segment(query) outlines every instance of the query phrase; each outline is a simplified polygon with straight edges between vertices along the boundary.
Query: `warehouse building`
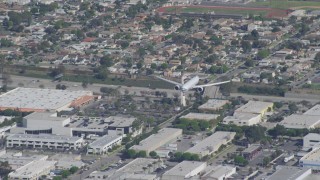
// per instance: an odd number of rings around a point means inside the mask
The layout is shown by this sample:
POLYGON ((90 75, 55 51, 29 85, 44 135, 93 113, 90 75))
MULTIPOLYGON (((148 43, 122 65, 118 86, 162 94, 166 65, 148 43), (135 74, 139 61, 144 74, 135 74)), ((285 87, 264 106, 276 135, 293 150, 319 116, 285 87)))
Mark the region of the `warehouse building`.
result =
POLYGON ((231 116, 227 116, 223 119, 222 123, 225 124, 234 124, 238 126, 250 126, 258 124, 262 121, 261 116, 259 114, 243 113, 238 113, 238 114, 231 116))
POLYGON ((309 115, 320 116, 320 104, 318 104, 316 105, 304 113, 305 115, 309 115))
POLYGON ((67 109, 71 107, 79 107, 89 103, 95 99, 95 97, 91 91, 76 91, 62 90, 50 89, 24 88, 20 87, 0 95, 0 110, 11 109, 17 109, 23 112, 37 112, 54 111, 52 112, 61 111, 67 109))
POLYGON ((217 119, 220 116, 217 114, 213 114, 197 113, 187 113, 189 114, 180 117, 180 119, 195 120, 200 120, 209 121, 217 119))
POLYGON ((250 160, 257 156, 261 151, 262 150, 262 146, 259 144, 252 144, 247 148, 242 151, 243 158, 244 157, 248 160, 250 160))
POLYGON ((204 170, 205 174, 201 176, 201 179, 204 180, 218 180, 233 179, 232 176, 232 175, 236 173, 236 167, 229 166, 225 165, 220 165, 216 166, 206 166, 208 167, 204 170))
POLYGON ((205 162, 191 161, 183 161, 175 166, 171 169, 166 172, 162 175, 162 180, 175 180, 194 179, 200 179, 200 173, 204 171, 207 166, 207 163, 205 162))
POLYGON ((271 102, 253 101, 249 101, 248 103, 235 110, 234 114, 235 116, 241 113, 245 113, 258 114, 262 117, 264 116, 266 112, 274 110, 273 109, 273 103, 271 102))
POLYGON ((26 165, 34 161, 45 160, 49 159, 48 158, 48 156, 44 155, 36 155, 24 154, 21 152, 7 152, 4 150, 0 152, 1 153, 0 158, 0 162, 8 162, 9 166, 14 170, 26 165))
POLYGON ((303 149, 307 150, 312 148, 319 147, 320 147, 320 134, 314 133, 311 133, 307 134, 305 137, 304 135, 303 142, 303 149))
POLYGON ((8 179, 11 180, 23 179, 34 180, 38 179, 43 175, 47 175, 51 172, 50 171, 55 169, 55 163, 57 162, 53 161, 40 160, 38 161, 34 161, 22 167, 21 167, 10 173, 9 172, 8 179))
POLYGON ((194 154, 198 154, 201 157, 205 157, 203 156, 209 155, 213 153, 218 150, 221 145, 225 145, 233 140, 233 139, 236 134, 235 132, 229 132, 219 131, 217 132, 216 132, 210 136, 204 139, 200 142, 186 151, 194 154))
POLYGON ((267 180, 302 180, 309 176, 312 172, 310 168, 301 167, 287 166, 277 166, 276 168, 276 172, 275 172, 270 176, 265 179, 267 180))
POLYGON ((40 134, 41 135, 23 134, 15 134, 8 136, 6 140, 6 144, 7 148, 23 147, 28 148, 40 148, 57 149, 61 149, 78 150, 83 147, 84 143, 84 141, 82 137, 70 137, 58 135, 40 134))
POLYGON ((182 129, 172 128, 164 128, 160 130, 159 130, 157 134, 154 134, 143 140, 137 145, 134 145, 134 146, 130 148, 133 149, 137 151, 146 151, 147 155, 152 151, 154 151, 160 147, 173 141, 177 140, 182 134, 182 129))
POLYGON ((107 153, 109 149, 111 149, 116 146, 121 144, 122 140, 122 136, 114 135, 106 135, 102 137, 101 137, 93 142, 89 144, 87 152, 89 154, 103 154, 107 153))
POLYGON ((95 171, 90 174, 88 178, 85 179, 90 180, 98 180, 103 179, 102 176, 105 179, 116 180, 159 180, 159 179, 153 172, 159 167, 163 166, 163 162, 162 161, 158 159, 142 158, 137 158, 135 159, 124 166, 117 170, 116 169, 112 169, 108 171, 95 171))
POLYGON ((294 114, 284 118, 279 124, 284 126, 285 128, 294 129, 305 129, 303 128, 309 129, 313 129, 319 127, 320 127, 320 116, 307 115, 301 114, 294 114))
POLYGON ((206 103, 198 107, 199 110, 204 111, 216 111, 224 108, 223 107, 223 106, 229 103, 231 103, 227 100, 211 99, 209 99, 206 103))
POLYGON ((299 160, 299 164, 301 167, 305 167, 310 168, 313 170, 320 170, 320 148, 314 148, 313 150, 305 155, 299 160))

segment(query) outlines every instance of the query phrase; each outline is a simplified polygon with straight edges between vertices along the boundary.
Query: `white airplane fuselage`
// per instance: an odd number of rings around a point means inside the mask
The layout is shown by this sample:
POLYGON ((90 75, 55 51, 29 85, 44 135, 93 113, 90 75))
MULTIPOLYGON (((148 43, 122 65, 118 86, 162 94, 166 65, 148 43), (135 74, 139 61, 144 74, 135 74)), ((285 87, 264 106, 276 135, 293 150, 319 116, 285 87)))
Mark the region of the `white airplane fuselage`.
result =
POLYGON ((191 89, 197 85, 200 79, 199 76, 196 76, 194 77, 188 81, 184 84, 182 85, 181 90, 183 92, 185 92, 191 89))

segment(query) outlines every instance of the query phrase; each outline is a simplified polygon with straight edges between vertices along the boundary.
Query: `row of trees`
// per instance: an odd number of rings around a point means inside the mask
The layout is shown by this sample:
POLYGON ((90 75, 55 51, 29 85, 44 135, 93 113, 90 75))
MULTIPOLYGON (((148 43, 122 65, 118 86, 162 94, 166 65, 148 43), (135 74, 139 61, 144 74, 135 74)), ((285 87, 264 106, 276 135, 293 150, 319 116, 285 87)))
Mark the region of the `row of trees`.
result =
POLYGON ((141 157, 143 158, 147 156, 147 155, 146 151, 138 151, 138 152, 132 149, 126 149, 128 150, 124 150, 123 155, 124 158, 129 159, 137 158, 141 157))
POLYGON ((211 128, 211 126, 210 122, 202 120, 190 120, 182 118, 178 118, 180 119, 175 120, 173 124, 175 128, 178 128, 183 129, 184 132, 193 131, 204 131, 210 128, 211 128))
POLYGON ((239 92, 241 93, 254 94, 271 95, 280 96, 284 96, 285 94, 285 89, 278 87, 273 87, 275 88, 269 87, 256 87, 248 86, 244 85, 246 86, 240 86, 238 89, 239 92))
POLYGON ((170 159, 171 161, 180 162, 181 162, 185 160, 194 161, 200 161, 200 158, 198 154, 195 154, 187 152, 181 153, 183 152, 178 152, 174 153, 172 157, 170 159))

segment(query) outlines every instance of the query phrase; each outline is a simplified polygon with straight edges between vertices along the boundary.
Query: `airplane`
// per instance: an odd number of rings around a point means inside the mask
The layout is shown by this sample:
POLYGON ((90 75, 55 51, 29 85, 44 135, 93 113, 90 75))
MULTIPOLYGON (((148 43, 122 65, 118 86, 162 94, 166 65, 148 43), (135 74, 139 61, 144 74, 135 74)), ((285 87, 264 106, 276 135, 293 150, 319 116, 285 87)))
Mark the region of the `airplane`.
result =
POLYGON ((188 91, 191 90, 196 90, 196 92, 203 94, 205 90, 205 87, 214 86, 215 86, 231 82, 232 81, 225 81, 214 83, 207 84, 201 85, 196 85, 198 84, 200 79, 199 76, 195 76, 185 83, 184 82, 183 77, 181 82, 182 83, 180 83, 173 81, 157 76, 156 77, 158 78, 165 81, 175 85, 174 89, 177 90, 181 91, 183 94, 188 91))

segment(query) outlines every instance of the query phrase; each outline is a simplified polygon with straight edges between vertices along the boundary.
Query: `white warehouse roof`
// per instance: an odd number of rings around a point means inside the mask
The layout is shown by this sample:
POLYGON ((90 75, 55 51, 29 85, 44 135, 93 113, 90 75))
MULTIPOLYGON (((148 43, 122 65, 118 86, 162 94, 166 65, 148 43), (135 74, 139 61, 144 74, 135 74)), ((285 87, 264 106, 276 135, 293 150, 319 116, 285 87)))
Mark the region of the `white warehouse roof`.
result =
POLYGON ((301 129, 308 128, 306 129, 314 128, 318 126, 319 126, 320 120, 320 116, 307 115, 301 114, 294 114, 284 118, 279 124, 282 125, 287 128, 297 129, 301 129))
POLYGON ((94 94, 90 91, 77 91, 61 90, 51 89, 29 88, 21 88, 21 87, 10 91, 1 95, 0 96, 0 109, 14 108, 25 109, 32 109, 28 111, 37 110, 56 110, 69 105, 74 101, 84 96, 91 96, 94 94))

